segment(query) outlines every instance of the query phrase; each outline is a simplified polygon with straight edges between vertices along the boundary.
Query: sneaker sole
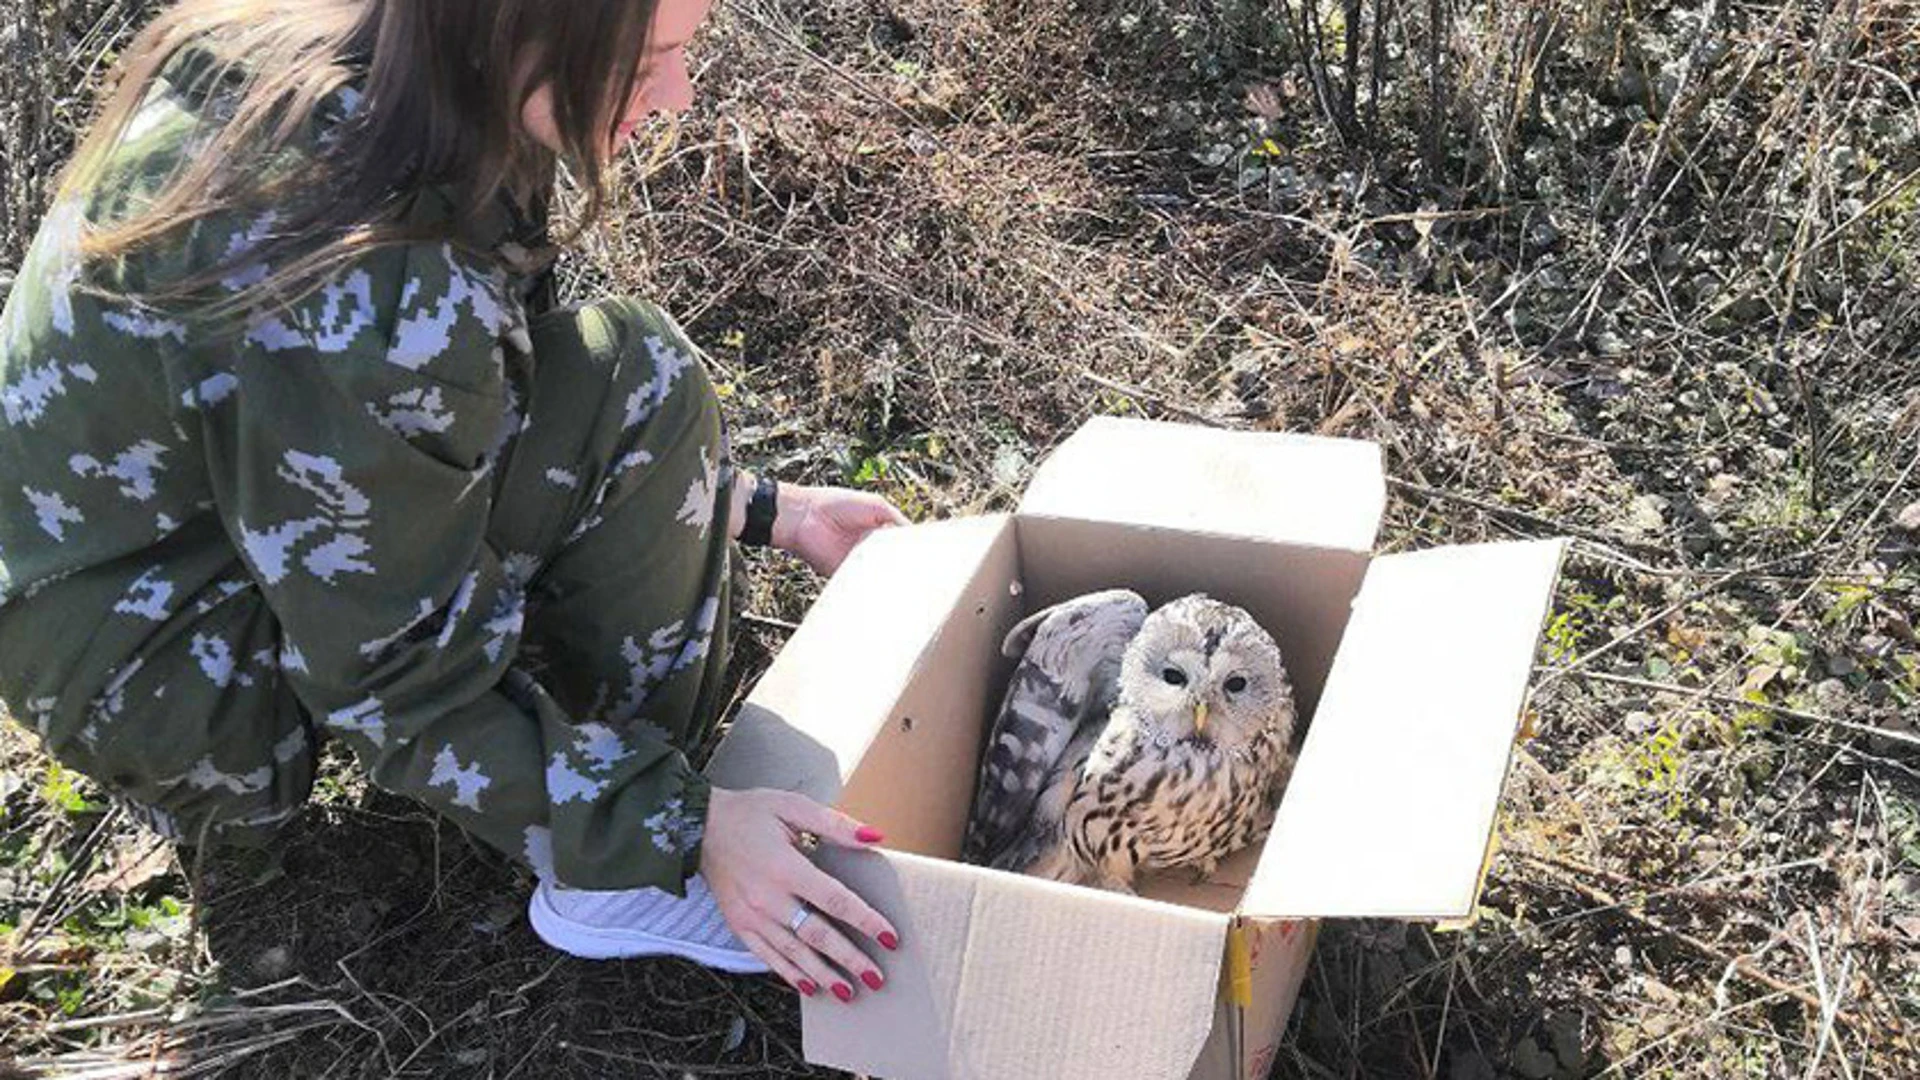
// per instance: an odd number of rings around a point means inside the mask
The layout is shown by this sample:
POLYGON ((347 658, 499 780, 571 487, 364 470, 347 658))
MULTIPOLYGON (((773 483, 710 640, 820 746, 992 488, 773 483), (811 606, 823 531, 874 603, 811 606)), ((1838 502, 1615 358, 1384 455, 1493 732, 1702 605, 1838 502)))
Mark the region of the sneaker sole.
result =
POLYGON ((585 959, 626 959, 659 956, 676 956, 714 969, 737 974, 760 974, 769 972, 769 967, 752 954, 705 946, 632 929, 613 929, 588 925, 567 918, 553 907, 544 889, 536 888, 529 904, 529 920, 536 934, 549 945, 563 952, 585 959))

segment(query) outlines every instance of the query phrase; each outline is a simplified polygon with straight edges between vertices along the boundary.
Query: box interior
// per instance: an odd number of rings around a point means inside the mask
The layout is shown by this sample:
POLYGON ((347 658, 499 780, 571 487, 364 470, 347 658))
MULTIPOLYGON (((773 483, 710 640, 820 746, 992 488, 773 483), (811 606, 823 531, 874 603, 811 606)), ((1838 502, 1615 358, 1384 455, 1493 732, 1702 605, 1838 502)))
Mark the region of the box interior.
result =
MULTIPOLYGON (((877 731, 840 797, 843 808, 887 832, 890 848, 941 859, 958 858, 984 743, 1015 661, 999 655, 1004 634, 1024 615, 1085 592, 1114 587, 1132 587, 1155 606, 1195 590, 1245 608, 1275 636, 1295 684, 1300 716, 1295 745, 1310 721, 1369 560, 1364 553, 1130 525, 1022 514, 1011 519, 913 671, 887 723, 877 731), (898 798, 901 790, 915 791, 913 800, 898 798)), ((1195 883, 1184 871, 1142 880, 1142 896, 1217 913, 1234 912, 1259 859, 1257 844, 1223 863, 1208 881, 1195 883)))

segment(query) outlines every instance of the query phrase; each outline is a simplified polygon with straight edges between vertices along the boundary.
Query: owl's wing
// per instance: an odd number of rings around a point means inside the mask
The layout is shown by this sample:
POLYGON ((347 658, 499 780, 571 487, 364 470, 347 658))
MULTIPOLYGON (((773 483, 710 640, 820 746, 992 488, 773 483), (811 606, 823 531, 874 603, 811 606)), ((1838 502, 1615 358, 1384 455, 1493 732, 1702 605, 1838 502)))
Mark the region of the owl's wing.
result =
POLYGON ((1045 777, 1028 816, 984 862, 994 868, 1072 883, 1087 883, 1092 878, 1068 844, 1067 820, 1089 758, 1107 727, 1102 717, 1095 717, 1082 724, 1070 740, 1066 750, 1045 777))
POLYGON ((990 864, 1028 824, 1037 800, 1050 781, 1058 783, 1071 741, 1083 727, 1099 728, 1114 704, 1121 656, 1146 619, 1147 605, 1139 595, 1127 590, 1109 590, 1079 597, 1034 614, 1012 629, 1002 646, 1007 655, 1020 657, 1001 708, 993 724, 962 854, 967 862, 990 864))

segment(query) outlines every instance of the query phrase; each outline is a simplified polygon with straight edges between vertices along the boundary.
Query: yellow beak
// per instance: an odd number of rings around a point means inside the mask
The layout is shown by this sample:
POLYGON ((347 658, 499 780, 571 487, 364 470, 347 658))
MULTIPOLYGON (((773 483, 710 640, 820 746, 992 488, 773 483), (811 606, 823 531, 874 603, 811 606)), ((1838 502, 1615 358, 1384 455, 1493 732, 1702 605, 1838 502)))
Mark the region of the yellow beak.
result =
POLYGON ((1194 715, 1194 729, 1196 733, 1204 733, 1207 720, 1208 708, 1207 703, 1203 700, 1196 705, 1194 715))

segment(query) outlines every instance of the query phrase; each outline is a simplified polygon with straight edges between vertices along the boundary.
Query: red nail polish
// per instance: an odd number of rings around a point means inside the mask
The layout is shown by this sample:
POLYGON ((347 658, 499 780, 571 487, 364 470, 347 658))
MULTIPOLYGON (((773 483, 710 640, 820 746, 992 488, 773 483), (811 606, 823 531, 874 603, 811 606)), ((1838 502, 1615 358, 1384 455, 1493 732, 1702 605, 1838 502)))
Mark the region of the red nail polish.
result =
POLYGON ((850 1002, 853 997, 853 992, 850 986, 842 983, 835 983, 832 988, 834 995, 844 1003, 850 1002))
POLYGON ((870 990, 879 991, 885 982, 877 972, 870 971, 862 973, 861 979, 870 990))
POLYGON ((889 931, 883 931, 876 938, 882 946, 890 951, 898 949, 899 945, 898 939, 895 934, 889 931))
POLYGON ((811 980, 802 979, 798 984, 798 989, 806 996, 811 997, 816 995, 818 987, 811 980))
POLYGON ((885 838, 880 831, 870 826, 862 826, 857 829, 855 836, 858 842, 868 844, 876 844, 882 842, 885 838))

